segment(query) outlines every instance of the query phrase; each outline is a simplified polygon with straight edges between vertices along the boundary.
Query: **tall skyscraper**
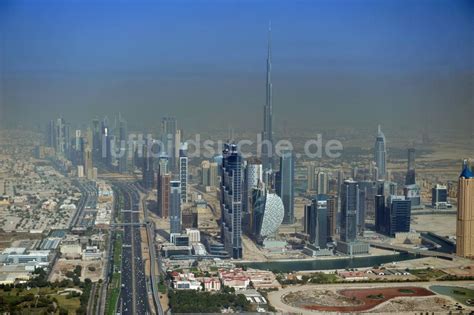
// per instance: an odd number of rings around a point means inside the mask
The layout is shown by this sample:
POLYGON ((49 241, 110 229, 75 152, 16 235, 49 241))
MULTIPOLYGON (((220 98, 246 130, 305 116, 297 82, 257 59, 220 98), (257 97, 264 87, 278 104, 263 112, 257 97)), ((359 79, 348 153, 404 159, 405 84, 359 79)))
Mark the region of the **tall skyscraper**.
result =
POLYGON ((127 172, 128 154, 128 148, 127 139, 128 137, 127 122, 120 117, 119 126, 119 148, 120 152, 119 153, 119 165, 118 163, 120 173, 125 173, 127 172))
POLYGON ((93 179, 93 164, 92 159, 93 161, 93 156, 91 148, 87 145, 84 151, 84 171, 85 175, 89 180, 93 179))
POLYGON ((218 187, 218 181, 219 171, 219 167, 217 162, 211 162, 209 166, 209 186, 214 187, 218 187))
POLYGON ((91 148, 93 152, 94 159, 99 160, 100 160, 101 154, 101 131, 100 124, 98 119, 93 119, 92 122, 92 143, 90 143, 91 148))
POLYGON ((309 236, 309 242, 317 246, 321 249, 327 248, 328 237, 329 235, 328 218, 327 199, 327 195, 319 195, 311 201, 313 203, 306 208, 306 212, 305 218, 309 236))
POLYGON ((316 177, 317 181, 316 186, 316 191, 318 195, 322 194, 326 194, 328 193, 329 179, 328 174, 325 172, 321 170, 319 170, 316 177))
POLYGON ((243 178, 242 165, 243 163, 241 154, 239 153, 235 144, 225 144, 224 146, 222 163, 221 168, 221 185, 220 189, 221 195, 220 201, 222 218, 221 222, 221 239, 226 249, 234 259, 242 258, 242 243, 241 239, 242 229, 242 194, 243 178))
POLYGON ((385 137, 381 129, 381 128, 380 124, 378 127, 378 131, 375 143, 374 150, 374 158, 378 171, 379 180, 380 179, 385 179, 386 175, 386 142, 385 137))
POLYGON ((144 188, 148 189, 152 189, 154 185, 154 173, 153 158, 151 152, 150 153, 151 149, 146 143, 143 148, 143 155, 142 176, 142 184, 144 188))
POLYGON ((169 207, 170 229, 170 234, 177 234, 181 233, 181 192, 180 181, 170 181, 170 192, 169 207))
POLYGON ((458 204, 456 234, 456 253, 458 256, 470 258, 474 257, 474 176, 471 165, 469 165, 469 160, 463 160, 463 168, 460 176, 458 180, 458 192, 457 196, 458 204))
POLYGON ((262 160, 263 170, 269 170, 274 169, 275 165, 274 158, 275 152, 274 152, 272 124, 273 124, 273 112, 272 106, 273 98, 272 91, 271 72, 272 68, 271 55, 271 27, 269 27, 268 34, 268 42, 267 61, 266 84, 266 102, 264 108, 264 121, 263 136, 262 138, 264 143, 262 145, 262 160))
POLYGON ((411 206, 411 201, 403 196, 398 196, 392 195, 387 198, 387 202, 385 214, 390 217, 383 220, 388 223, 388 227, 384 229, 388 231, 387 235, 393 236, 397 233, 402 232, 410 232, 411 206))
POLYGON ((166 173, 162 174, 158 171, 157 184, 157 209, 158 215, 162 218, 169 218, 170 198, 170 191, 171 173, 166 173))
POLYGON ((314 162, 310 162, 307 166, 307 191, 312 192, 310 191, 314 191, 315 185, 315 168, 316 166, 314 162))
POLYGON ((183 143, 180 148, 179 153, 179 177, 181 185, 181 201, 183 204, 188 202, 188 164, 187 147, 187 143, 183 143))
POLYGON ((368 244, 357 241, 357 233, 358 217, 357 215, 360 210, 360 193, 358 184, 359 183, 351 179, 345 180, 341 188, 341 211, 340 234, 340 239, 337 243, 337 250, 346 254, 350 255, 367 253, 369 249, 368 244))
POLYGON ((246 164, 244 174, 244 179, 243 202, 243 211, 248 212, 250 208, 250 204, 252 196, 252 190, 258 187, 259 183, 261 183, 263 179, 262 176, 262 165, 259 159, 251 159, 251 158, 246 161, 246 164))
POLYGON ((408 161, 406 177, 405 181, 405 185, 412 185, 416 184, 415 167, 415 149, 413 148, 409 148, 408 151, 408 161))
POLYGON ((205 187, 210 186, 210 162, 207 160, 205 160, 201 162, 201 185, 205 187))
POLYGON ((285 224, 294 224, 294 188, 295 166, 294 156, 293 151, 289 150, 285 150, 281 152, 280 163, 280 169, 279 174, 280 178, 279 189, 279 196, 282 198, 285 210, 285 214, 283 222, 285 224))
POLYGON ((357 182, 349 179, 344 181, 341 190, 341 220, 340 235, 340 239, 345 242, 352 242, 356 240, 357 232, 357 214, 359 210, 359 188, 357 182))
MULTIPOLYGON (((262 240, 268 237, 273 237, 276 235, 277 231, 283 220, 284 214, 284 207, 282 201, 280 197, 274 193, 270 193, 263 188, 261 196, 256 200, 253 212, 253 218, 252 220, 255 233, 258 238, 262 240)), ((254 187, 255 191, 258 187, 254 187)))
POLYGON ((171 171, 176 171, 176 144, 177 124, 177 120, 173 117, 163 117, 161 124, 162 146, 161 151, 166 153, 169 159, 169 167, 171 171))
POLYGON ((326 201, 327 205, 328 217, 328 234, 330 238, 334 240, 335 235, 336 237, 337 229, 337 213, 338 215, 337 206, 337 198, 333 196, 329 195, 327 200, 326 201))

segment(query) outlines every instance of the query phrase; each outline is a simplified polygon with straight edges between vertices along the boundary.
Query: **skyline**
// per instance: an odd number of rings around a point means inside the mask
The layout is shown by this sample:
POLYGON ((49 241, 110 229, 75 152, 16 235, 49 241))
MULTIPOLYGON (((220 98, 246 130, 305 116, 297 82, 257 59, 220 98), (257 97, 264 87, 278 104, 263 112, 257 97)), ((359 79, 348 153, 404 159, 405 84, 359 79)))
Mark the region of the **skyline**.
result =
POLYGON ((113 5, 107 1, 85 3, 50 1, 7 1, 0 4, 0 22, 2 53, 0 60, 0 119, 2 124, 30 123, 34 120, 43 123, 53 114, 59 114, 74 123, 119 111, 129 118, 131 126, 156 127, 159 118, 168 115, 176 116, 190 130, 199 130, 212 123, 215 128, 228 129, 228 125, 222 122, 222 110, 240 122, 231 126, 258 130, 263 117, 261 109, 265 102, 265 69, 267 24, 272 19, 274 108, 276 133, 281 132, 282 126, 357 127, 381 123, 387 130, 435 121, 439 127, 456 129, 465 134, 473 131, 468 116, 472 112, 472 31, 468 26, 474 11, 469 1, 427 1, 413 2, 409 11, 395 1, 343 1, 310 3, 302 0, 291 6, 288 1, 264 2, 245 2, 241 7, 231 1, 204 1, 188 6, 165 1, 154 3, 121 1, 113 5), (468 115, 453 115, 452 105, 460 112, 468 115), (252 7, 252 14, 245 11, 252 7))

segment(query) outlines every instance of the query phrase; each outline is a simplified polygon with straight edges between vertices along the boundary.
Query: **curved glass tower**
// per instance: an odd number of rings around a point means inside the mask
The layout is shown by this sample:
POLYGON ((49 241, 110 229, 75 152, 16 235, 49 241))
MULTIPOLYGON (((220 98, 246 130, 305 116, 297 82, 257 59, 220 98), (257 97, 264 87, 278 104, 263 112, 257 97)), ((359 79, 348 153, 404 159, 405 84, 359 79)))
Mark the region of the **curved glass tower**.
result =
POLYGON ((255 206, 254 216, 255 230, 258 237, 263 239, 267 237, 275 235, 277 231, 283 220, 284 214, 284 208, 282 200, 279 196, 273 193, 268 193, 258 199, 255 206))
POLYGON ((378 127, 378 131, 375 143, 374 150, 374 159, 378 170, 378 174, 379 178, 377 179, 385 179, 386 175, 386 152, 385 137, 382 131, 381 132, 381 127, 380 124, 378 127))

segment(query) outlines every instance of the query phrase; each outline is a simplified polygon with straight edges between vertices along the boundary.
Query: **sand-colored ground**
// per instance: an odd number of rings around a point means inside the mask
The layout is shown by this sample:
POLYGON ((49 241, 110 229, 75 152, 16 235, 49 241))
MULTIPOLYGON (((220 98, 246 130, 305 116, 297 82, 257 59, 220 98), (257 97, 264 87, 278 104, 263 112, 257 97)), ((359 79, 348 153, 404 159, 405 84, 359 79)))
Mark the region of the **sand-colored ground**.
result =
POLYGON ((456 232, 456 214, 439 214, 435 215, 412 215, 411 228, 417 231, 430 231, 443 236, 455 236, 456 232))
POLYGON ((54 282, 56 280, 60 281, 66 278, 65 274, 69 271, 73 271, 77 264, 82 266, 81 282, 82 281, 87 278, 91 279, 92 282, 95 282, 102 278, 103 262, 102 260, 92 260, 86 261, 78 260, 74 260, 58 259, 52 270, 50 277, 50 281, 54 282), (89 267, 96 268, 92 272, 89 267))
MULTIPOLYGON (((356 292, 362 289, 370 289, 377 294, 388 288, 403 287, 403 284, 385 283, 373 283, 375 284, 359 283, 349 284, 316 285, 301 285, 289 286, 278 291, 269 292, 268 297, 270 304, 280 311, 285 313, 289 312, 303 314, 316 314, 320 313, 329 314, 339 314, 344 312, 331 310, 324 311, 318 310, 313 310, 297 307, 293 302, 291 306, 285 301, 284 297, 291 293, 303 292, 306 296, 309 292, 330 291, 332 298, 336 298, 336 294, 344 290, 356 290, 352 292, 356 292)), ((433 296, 421 297, 415 297, 395 298, 386 302, 378 303, 365 311, 362 312, 382 314, 384 313, 391 314, 412 314, 415 309, 411 306, 415 304, 421 308, 425 305, 430 305, 429 310, 438 314, 445 314, 450 310, 454 310, 456 301, 447 296, 441 295, 435 295, 433 291, 433 296), (442 306, 447 304, 447 308, 442 306)), ((423 289, 429 289, 430 286, 435 284, 444 285, 453 285, 469 287, 474 286, 474 281, 434 281, 430 282, 413 282, 407 286, 423 289)), ((345 299, 341 299, 340 302, 344 303, 345 299)), ((317 301, 316 295, 314 300, 317 301)), ((367 297, 364 292, 364 297, 367 297)), ((471 310, 471 308, 465 308, 471 310)))

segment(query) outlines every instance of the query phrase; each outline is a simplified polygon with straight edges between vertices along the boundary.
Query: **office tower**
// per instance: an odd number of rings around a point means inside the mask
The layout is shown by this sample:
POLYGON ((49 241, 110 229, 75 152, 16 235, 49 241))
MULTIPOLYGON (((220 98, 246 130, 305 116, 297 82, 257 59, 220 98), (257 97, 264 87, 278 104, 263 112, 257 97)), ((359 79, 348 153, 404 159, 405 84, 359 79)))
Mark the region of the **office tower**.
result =
POLYGON ((352 242, 356 240, 357 232, 357 214, 359 210, 359 188, 357 182, 349 179, 344 181, 341 190, 341 218, 340 235, 340 239, 345 242, 352 242))
POLYGON ((56 149, 56 122, 55 120, 51 120, 48 125, 47 140, 47 144, 48 146, 56 149))
POLYGON ((161 153, 158 160, 159 166, 159 171, 161 174, 165 174, 171 172, 170 168, 169 167, 169 160, 168 156, 164 153, 161 153))
POLYGON ((54 134, 55 134, 53 138, 55 140, 54 147, 58 155, 65 157, 69 157, 70 141, 70 127, 63 118, 58 118, 53 126, 55 127, 54 134))
POLYGON ((107 164, 108 157, 110 154, 109 150, 110 140, 109 138, 110 134, 109 126, 108 117, 104 117, 104 118, 101 123, 101 131, 100 150, 101 148, 100 156, 102 161, 107 164))
POLYGON ((384 181, 377 181, 377 192, 375 196, 375 228, 376 232, 384 234, 388 234, 388 228, 387 230, 388 222, 387 217, 385 214, 386 210, 385 203, 385 185, 384 181))
POLYGON ((394 237, 396 233, 403 232, 410 232, 411 206, 411 201, 403 196, 398 196, 392 195, 387 198, 387 208, 384 215, 389 215, 388 220, 384 219, 385 222, 388 222, 389 225, 384 230, 389 232, 387 234, 394 237))
POLYGON ((151 147, 146 144, 145 144, 143 148, 143 155, 142 176, 142 184, 145 189, 152 189, 155 183, 154 182, 154 161, 152 156, 151 147))
POLYGON ((92 122, 92 142, 89 144, 91 148, 93 153, 94 159, 99 160, 101 155, 101 131, 100 124, 98 119, 93 119, 92 122))
POLYGON ((337 231, 337 198, 333 196, 329 195, 326 201, 327 205, 328 219, 328 235, 330 239, 334 239, 336 235, 337 231))
POLYGON ((242 210, 242 184, 243 186, 242 158, 235 144, 225 144, 224 146, 222 163, 221 168, 221 185, 220 189, 221 195, 220 201, 221 207, 221 238, 225 248, 231 255, 232 258, 237 259, 242 258, 242 249, 241 238, 242 228, 241 224, 242 210))
POLYGON ((366 191, 359 188, 359 205, 357 213, 357 231, 358 235, 363 235, 363 233, 365 229, 366 207, 366 191))
POLYGON ((414 209, 419 209, 424 207, 421 203, 420 187, 416 184, 411 184, 413 185, 405 185, 404 190, 404 196, 411 201, 411 207, 414 209))
POLYGON ((169 207, 170 229, 170 234, 177 234, 181 233, 181 192, 180 181, 170 181, 170 190, 169 207))
POLYGON ((92 163, 93 157, 91 148, 87 145, 84 151, 84 169, 85 175, 89 180, 93 179, 93 161, 92 163))
POLYGON ((128 155, 128 146, 127 139, 128 137, 127 122, 121 118, 120 117, 119 126, 119 146, 120 150, 119 157, 119 172, 122 173, 126 173, 127 171, 128 155))
MULTIPOLYGON (((266 238, 276 236, 279 227, 283 221, 284 213, 284 208, 283 203, 280 197, 274 193, 267 192, 263 188, 262 193, 255 203, 253 211, 253 221, 252 219, 255 234, 260 241, 266 238)), ((253 188, 257 190, 257 187, 253 188)))
POLYGON ((171 171, 175 171, 176 167, 176 142, 177 126, 177 122, 175 118, 171 117, 163 117, 161 124, 162 146, 161 151, 166 153, 169 159, 169 167, 171 171))
POLYGON ((82 133, 81 130, 75 130, 74 145, 74 149, 78 152, 82 152, 83 148, 82 149, 83 143, 82 133))
POLYGON ((357 166, 353 166, 351 170, 351 175, 354 180, 357 179, 358 175, 358 171, 359 171, 357 166))
POLYGON ((340 193, 343 182, 345 178, 344 172, 343 169, 339 169, 338 173, 337 182, 338 198, 340 197, 340 193))
POLYGON ((84 166, 82 165, 78 165, 77 168, 77 177, 82 178, 84 177, 84 166))
POLYGON ((415 149, 413 148, 409 148, 408 151, 408 161, 406 177, 405 181, 405 185, 411 185, 416 184, 415 167, 415 149))
POLYGON ((279 183, 280 192, 279 196, 282 198, 285 209, 285 214, 283 222, 285 224, 294 224, 294 189, 295 163, 294 158, 293 151, 289 150, 284 150, 281 154, 280 160, 279 183))
POLYGON ((157 186, 157 213, 161 218, 165 218, 169 217, 170 199, 170 191, 171 173, 166 173, 162 174, 158 171, 157 186))
POLYGON ((267 60, 266 83, 266 102, 264 108, 264 122, 263 135, 262 139, 263 141, 261 149, 262 151, 262 165, 264 171, 274 169, 275 167, 274 157, 273 134, 272 128, 273 120, 273 111, 272 107, 273 97, 272 91, 271 72, 272 68, 271 57, 271 29, 269 26, 268 35, 268 43, 267 60))
POLYGON ((179 152, 179 173, 181 192, 181 201, 183 204, 188 202, 188 165, 187 148, 187 144, 186 142, 181 145, 179 152))
MULTIPOLYGON (((181 147, 182 143, 181 144, 182 135, 182 131, 181 129, 177 129, 175 135, 174 142, 175 140, 174 147, 174 152, 175 160, 177 164, 176 167, 179 168, 179 160, 181 147)), ((176 171, 179 173, 179 170, 176 171)))
POLYGON ((378 171, 379 178, 377 179, 382 179, 386 178, 386 144, 385 137, 381 129, 381 128, 380 124, 378 127, 378 131, 375 143, 374 150, 374 158, 378 171))
POLYGON ((210 162, 207 160, 205 160, 201 162, 201 185, 205 187, 210 186, 210 162))
POLYGON ((314 162, 310 162, 307 166, 307 191, 309 191, 310 192, 315 190, 314 184, 315 182, 315 168, 316 166, 314 162))
POLYGON ((436 209, 444 209, 448 208, 449 203, 447 197, 448 197, 447 186, 438 184, 436 184, 432 189, 432 207, 436 209))
POLYGON ((260 160, 251 158, 246 161, 246 164, 244 174, 244 179, 243 202, 243 211, 248 213, 250 206, 251 193, 253 189, 258 187, 258 186, 262 181, 262 165, 260 160))
POLYGON ((349 180, 345 180, 341 188, 341 212, 340 235, 340 239, 337 243, 337 250, 348 255, 363 254, 368 253, 369 248, 368 244, 357 241, 357 232, 358 218, 357 214, 360 210, 360 193, 358 183, 350 178, 349 180))
POLYGON ((211 162, 209 168, 209 186, 214 187, 218 187, 219 180, 218 177, 219 171, 219 167, 217 162, 211 162))
POLYGON ((328 192, 329 181, 328 174, 320 170, 319 170, 316 177, 317 181, 316 186, 316 191, 318 195, 323 194, 327 194, 328 192))
POLYGON ((463 257, 471 258, 474 257, 474 176, 471 165, 470 165, 468 160, 463 160, 463 168, 458 181, 458 192, 457 196, 458 204, 456 234, 456 255, 463 257))
POLYGON ((306 208, 307 213, 307 217, 305 217, 306 223, 308 230, 307 234, 309 234, 309 241, 321 249, 327 248, 328 237, 329 235, 328 222, 327 195, 319 195, 311 201, 313 203, 306 208))

